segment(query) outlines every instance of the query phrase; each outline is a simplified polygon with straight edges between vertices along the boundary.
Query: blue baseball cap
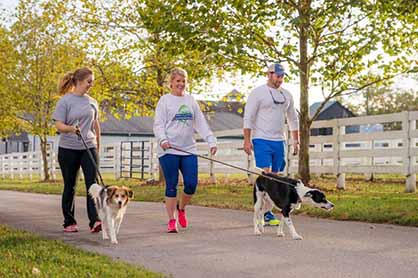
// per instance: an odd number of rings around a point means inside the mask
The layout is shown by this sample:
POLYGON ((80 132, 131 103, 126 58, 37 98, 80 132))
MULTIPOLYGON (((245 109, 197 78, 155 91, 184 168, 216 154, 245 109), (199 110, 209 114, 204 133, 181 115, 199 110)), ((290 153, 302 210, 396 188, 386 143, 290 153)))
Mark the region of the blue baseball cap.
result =
POLYGON ((275 64, 271 64, 268 68, 268 72, 275 73, 280 76, 284 76, 286 73, 284 68, 281 64, 277 63, 273 63, 275 64))

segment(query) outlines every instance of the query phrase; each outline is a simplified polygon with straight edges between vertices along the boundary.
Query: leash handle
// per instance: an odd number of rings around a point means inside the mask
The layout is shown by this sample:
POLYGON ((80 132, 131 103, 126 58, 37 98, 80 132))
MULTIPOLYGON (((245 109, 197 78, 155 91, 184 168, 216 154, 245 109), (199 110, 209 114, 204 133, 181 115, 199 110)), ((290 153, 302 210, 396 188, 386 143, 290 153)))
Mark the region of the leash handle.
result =
POLYGON ((261 173, 261 174, 254 171, 249 170, 235 165, 224 162, 211 158, 197 154, 187 151, 181 149, 173 146, 171 144, 170 148, 175 150, 202 158, 211 161, 216 162, 223 165, 227 166, 252 174, 266 178, 272 180, 287 184, 293 187, 294 185, 290 183, 284 182, 286 181, 279 180, 275 178, 261 173))
POLYGON ((81 132, 78 125, 76 125, 76 132, 75 132, 79 138, 80 138, 84 145, 90 159, 92 163, 95 168, 97 174, 96 177, 96 182, 106 187, 103 181, 103 179, 99 170, 96 162, 93 156, 84 139, 81 134, 81 132), (100 179, 100 183, 97 177, 97 175, 98 175, 100 179))

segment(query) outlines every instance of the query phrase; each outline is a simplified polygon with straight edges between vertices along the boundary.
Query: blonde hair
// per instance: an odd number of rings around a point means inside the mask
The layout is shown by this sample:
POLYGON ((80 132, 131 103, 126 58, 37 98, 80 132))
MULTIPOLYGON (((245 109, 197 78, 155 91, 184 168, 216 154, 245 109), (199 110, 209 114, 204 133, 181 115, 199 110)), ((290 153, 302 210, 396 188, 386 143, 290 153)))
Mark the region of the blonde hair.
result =
POLYGON ((74 87, 75 87, 78 81, 82 81, 89 77, 89 76, 93 74, 92 70, 86 67, 85 67, 77 69, 73 72, 69 72, 65 74, 58 84, 58 91, 60 95, 64 95, 68 92, 74 87))
POLYGON ((182 69, 183 68, 175 67, 177 68, 173 68, 170 72, 169 77, 170 83, 173 80, 176 75, 178 75, 182 76, 187 79, 188 75, 186 70, 182 69))

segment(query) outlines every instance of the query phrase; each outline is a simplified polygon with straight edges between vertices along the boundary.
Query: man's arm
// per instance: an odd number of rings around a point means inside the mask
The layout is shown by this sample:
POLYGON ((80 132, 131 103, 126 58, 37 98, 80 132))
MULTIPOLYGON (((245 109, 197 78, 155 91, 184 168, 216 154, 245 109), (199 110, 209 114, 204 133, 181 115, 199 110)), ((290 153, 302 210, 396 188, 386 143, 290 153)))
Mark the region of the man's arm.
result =
POLYGON ((249 97, 245 106, 244 110, 243 127, 244 139, 244 143, 243 147, 245 152, 249 155, 251 155, 253 148, 251 141, 251 132, 253 125, 253 124, 257 109, 257 100, 255 95, 253 91, 249 97))
POLYGON ((292 142, 293 148, 293 155, 297 155, 299 150, 299 130, 293 130, 295 131, 291 131, 292 142))
POLYGON ((251 129, 247 128, 245 128, 243 129, 244 137, 244 151, 250 156, 253 149, 253 147, 251 141, 251 129))

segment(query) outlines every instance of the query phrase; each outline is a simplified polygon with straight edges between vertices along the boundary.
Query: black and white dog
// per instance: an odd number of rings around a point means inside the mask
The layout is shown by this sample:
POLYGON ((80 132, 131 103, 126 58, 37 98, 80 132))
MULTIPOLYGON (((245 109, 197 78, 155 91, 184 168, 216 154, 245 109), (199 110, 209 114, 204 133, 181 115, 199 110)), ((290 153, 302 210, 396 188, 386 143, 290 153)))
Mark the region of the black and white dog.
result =
POLYGON ((265 213, 275 207, 281 210, 282 216, 277 232, 277 236, 284 236, 283 227, 285 222, 288 227, 293 239, 298 240, 304 239, 296 231, 289 214, 295 209, 299 209, 302 202, 305 203, 327 210, 331 210, 334 206, 334 204, 328 201, 324 193, 317 189, 310 188, 304 185, 301 180, 297 180, 268 173, 263 173, 263 176, 259 176, 256 181, 254 187, 254 232, 257 236, 264 232, 263 218, 265 213))

